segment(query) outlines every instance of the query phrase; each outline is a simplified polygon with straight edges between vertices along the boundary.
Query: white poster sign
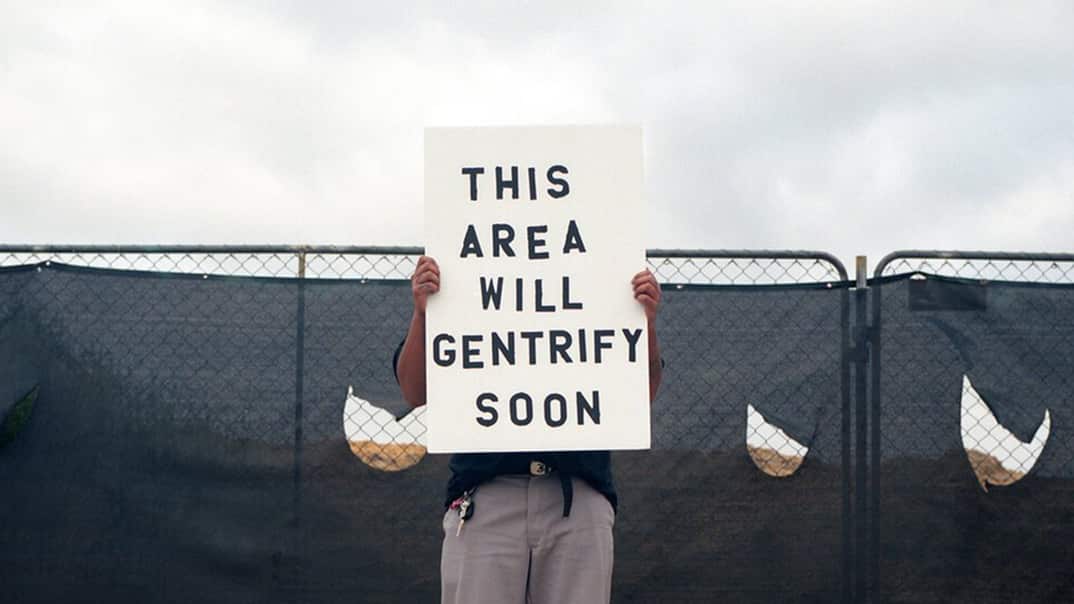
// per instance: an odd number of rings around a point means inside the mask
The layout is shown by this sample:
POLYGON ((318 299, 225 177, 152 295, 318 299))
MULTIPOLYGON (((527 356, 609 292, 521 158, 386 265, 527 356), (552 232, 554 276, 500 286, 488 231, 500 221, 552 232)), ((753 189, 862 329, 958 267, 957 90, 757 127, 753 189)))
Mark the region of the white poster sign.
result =
POLYGON ((647 332, 644 310, 633 297, 631 278, 645 267, 643 225, 645 220, 641 128, 596 126, 592 127, 436 128, 425 131, 425 171, 426 253, 437 260, 441 274, 441 291, 429 299, 426 322, 428 447, 431 452, 477 452, 639 449, 650 447, 647 332))

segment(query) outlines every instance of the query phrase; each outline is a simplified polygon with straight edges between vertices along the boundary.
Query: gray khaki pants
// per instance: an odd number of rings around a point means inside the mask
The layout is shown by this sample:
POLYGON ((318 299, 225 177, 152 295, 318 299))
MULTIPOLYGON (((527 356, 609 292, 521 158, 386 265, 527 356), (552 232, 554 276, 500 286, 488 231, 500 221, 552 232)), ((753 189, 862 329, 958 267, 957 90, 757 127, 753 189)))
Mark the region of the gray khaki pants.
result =
POLYGON ((444 538, 441 562, 442 604, 605 604, 610 601, 613 549, 612 533, 614 513, 607 499, 581 480, 573 479, 574 498, 569 517, 563 517, 563 496, 558 474, 542 477, 502 476, 480 486, 474 496, 474 513, 457 537, 459 514, 449 509, 443 518, 444 538))

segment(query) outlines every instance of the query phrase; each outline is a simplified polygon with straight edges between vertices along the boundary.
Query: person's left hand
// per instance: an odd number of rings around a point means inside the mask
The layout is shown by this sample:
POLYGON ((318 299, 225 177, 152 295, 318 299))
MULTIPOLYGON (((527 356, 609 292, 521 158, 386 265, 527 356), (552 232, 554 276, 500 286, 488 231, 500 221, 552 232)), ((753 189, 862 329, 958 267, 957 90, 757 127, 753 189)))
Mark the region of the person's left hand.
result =
POLYGON ((644 307, 647 320, 651 322, 655 320, 657 310, 661 300, 661 291, 658 283, 650 271, 647 269, 636 274, 632 280, 634 298, 644 307))

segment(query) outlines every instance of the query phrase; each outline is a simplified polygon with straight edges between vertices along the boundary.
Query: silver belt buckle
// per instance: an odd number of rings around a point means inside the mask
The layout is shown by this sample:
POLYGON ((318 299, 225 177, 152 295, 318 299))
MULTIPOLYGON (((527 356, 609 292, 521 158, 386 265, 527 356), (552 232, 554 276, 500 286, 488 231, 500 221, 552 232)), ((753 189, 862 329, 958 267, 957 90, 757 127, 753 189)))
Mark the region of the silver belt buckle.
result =
POLYGON ((545 463, 535 460, 530 462, 529 472, 533 476, 544 476, 550 473, 551 469, 545 463))

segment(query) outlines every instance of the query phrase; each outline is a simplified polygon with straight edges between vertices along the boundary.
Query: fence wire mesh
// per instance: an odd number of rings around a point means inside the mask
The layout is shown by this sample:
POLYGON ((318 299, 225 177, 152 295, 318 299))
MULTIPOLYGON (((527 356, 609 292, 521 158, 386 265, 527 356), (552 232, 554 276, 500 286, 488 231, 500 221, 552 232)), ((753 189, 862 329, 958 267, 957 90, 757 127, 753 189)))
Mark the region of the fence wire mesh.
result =
MULTIPOLYGON (((39 246, 10 246, 0 248, 0 267, 55 262, 78 266, 109 269, 226 276, 303 277, 310 279, 355 279, 388 280, 409 279, 422 249, 415 247, 379 248, 359 248, 312 246, 284 246, 274 247, 150 246, 138 248, 124 248, 116 246, 59 247, 39 246)), ((652 250, 647 254, 649 269, 665 284, 734 285, 780 285, 810 283, 836 283, 847 280, 845 271, 837 259, 829 255, 810 252, 781 252, 652 250)))
POLYGON ((925 257, 895 255, 879 266, 878 276, 888 276, 905 273, 922 273, 986 281, 1008 281, 1056 284, 1074 284, 1074 262, 1063 255, 1004 254, 984 252, 978 257, 954 253, 947 257, 939 256, 925 257))
POLYGON ((784 252, 764 252, 651 250, 648 256, 649 268, 662 283, 681 285, 693 284, 706 285, 781 285, 811 283, 832 285, 846 280, 847 276, 842 264, 832 256, 813 252, 803 252, 796 254, 784 252))
POLYGON ((54 262, 75 266, 119 270, 225 276, 268 277, 293 277, 299 274, 299 258, 297 254, 286 252, 262 252, 237 250, 217 252, 192 250, 186 251, 156 251, 151 248, 141 251, 116 251, 88 249, 84 250, 56 251, 41 248, 14 251, 8 250, 0 252, 0 266, 10 266, 54 262))

